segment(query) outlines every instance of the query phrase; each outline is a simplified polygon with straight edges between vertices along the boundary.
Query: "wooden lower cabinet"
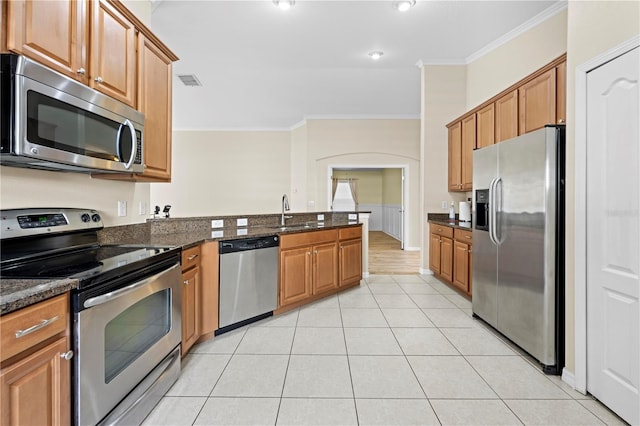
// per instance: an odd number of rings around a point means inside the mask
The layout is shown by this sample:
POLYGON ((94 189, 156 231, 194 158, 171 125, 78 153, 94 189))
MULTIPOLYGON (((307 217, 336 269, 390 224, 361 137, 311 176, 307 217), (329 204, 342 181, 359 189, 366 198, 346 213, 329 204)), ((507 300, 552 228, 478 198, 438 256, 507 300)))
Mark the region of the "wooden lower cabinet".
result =
POLYGON ((429 266, 436 276, 465 293, 471 296, 472 236, 472 232, 467 230, 449 227, 444 225, 440 225, 430 224, 430 233, 429 266))
POLYGON ((304 247, 302 248, 281 250, 280 255, 280 283, 279 288, 280 292, 279 299, 280 306, 284 306, 307 299, 311 294, 311 270, 312 266, 311 251, 311 247, 304 247))
POLYGON ((339 283, 340 287, 353 283, 362 281, 362 240, 359 239, 340 242, 340 278, 339 283))
POLYGON ((0 392, 2 396, 2 415, 0 419, 0 425, 68 425, 70 421, 70 361, 61 357, 68 349, 69 345, 67 337, 63 337, 25 358, 1 370, 0 377, 0 392))
POLYGON ((359 283, 362 276, 362 253, 361 226, 282 235, 280 240, 279 269, 279 308, 290 307, 308 302, 327 295, 334 293, 340 289, 359 283))
POLYGON ((0 408, 0 425, 70 425, 71 406, 70 401, 70 365, 73 354, 70 350, 69 329, 69 296, 65 294, 30 306, 0 317, 0 331, 2 342, 0 378, 0 393, 2 397, 0 408), (49 322, 32 332, 25 332, 34 326, 45 324, 44 320, 49 322), (25 331, 23 336, 17 337, 16 332, 25 331))
POLYGON ((182 313, 181 317, 182 327, 182 352, 183 356, 188 352, 191 347, 199 338, 198 321, 198 317, 200 313, 199 304, 199 299, 200 291, 198 287, 200 283, 198 266, 182 273, 182 313))

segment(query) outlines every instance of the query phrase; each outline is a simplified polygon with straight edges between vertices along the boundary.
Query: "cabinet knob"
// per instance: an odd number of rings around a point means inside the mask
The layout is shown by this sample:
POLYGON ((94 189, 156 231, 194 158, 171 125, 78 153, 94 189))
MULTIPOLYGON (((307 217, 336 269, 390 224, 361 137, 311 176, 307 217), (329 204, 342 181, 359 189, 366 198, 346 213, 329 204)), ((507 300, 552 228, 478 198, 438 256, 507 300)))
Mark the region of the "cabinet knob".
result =
POLYGON ((191 261, 198 257, 198 256, 199 255, 196 254, 192 255, 188 257, 188 261, 191 261))
POLYGON ((316 250, 313 252, 316 254, 319 252, 316 250))
POLYGON ((85 68, 81 68, 83 67, 77 69, 77 73, 81 75, 85 75, 86 73, 86 72, 85 68))
POLYGON ((184 280, 183 283, 184 285, 188 285, 189 284, 189 280, 184 280))
POLYGON ((99 76, 95 78, 94 81, 98 83, 102 83, 103 81, 102 77, 99 76))
POLYGON ((565 122, 565 120, 563 119, 559 119, 558 122, 558 124, 564 124, 565 122))
POLYGON ((74 355, 74 352, 71 350, 68 351, 61 354, 60 355, 61 358, 68 361, 72 359, 74 355))
POLYGON ((311 254, 310 250, 308 253, 307 251, 307 255, 310 256, 311 254))

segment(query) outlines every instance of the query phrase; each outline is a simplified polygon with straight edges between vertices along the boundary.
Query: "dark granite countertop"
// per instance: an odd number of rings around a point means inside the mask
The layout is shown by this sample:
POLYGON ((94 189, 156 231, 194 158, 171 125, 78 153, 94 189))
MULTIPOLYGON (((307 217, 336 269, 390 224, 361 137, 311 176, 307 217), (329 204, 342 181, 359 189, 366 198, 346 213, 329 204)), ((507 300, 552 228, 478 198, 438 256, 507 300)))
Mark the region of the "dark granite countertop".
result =
POLYGON ((77 287, 78 281, 74 279, 57 279, 52 281, 45 279, 2 279, 0 287, 0 316, 64 293, 77 287))
POLYGON ((444 220, 440 219, 429 219, 428 222, 434 224, 446 226, 450 227, 455 228, 471 231, 472 227, 471 222, 461 222, 457 220, 451 221, 448 219, 444 220))
MULTIPOLYGON (((279 235, 353 226, 358 226, 358 223, 345 220, 335 220, 333 221, 325 221, 323 225, 313 223, 307 228, 301 228, 305 224, 287 224, 291 229, 283 230, 276 226, 258 226, 242 228, 202 229, 190 230, 186 232, 164 233, 151 234, 147 232, 139 232, 140 225, 118 227, 117 231, 103 240, 102 243, 115 244, 140 244, 154 246, 170 246, 186 248, 208 241, 217 241, 260 236, 279 235)), ((45 279, 2 279, 0 287, 0 316, 76 288, 78 284, 78 280, 66 279, 58 279, 53 281, 45 279)))

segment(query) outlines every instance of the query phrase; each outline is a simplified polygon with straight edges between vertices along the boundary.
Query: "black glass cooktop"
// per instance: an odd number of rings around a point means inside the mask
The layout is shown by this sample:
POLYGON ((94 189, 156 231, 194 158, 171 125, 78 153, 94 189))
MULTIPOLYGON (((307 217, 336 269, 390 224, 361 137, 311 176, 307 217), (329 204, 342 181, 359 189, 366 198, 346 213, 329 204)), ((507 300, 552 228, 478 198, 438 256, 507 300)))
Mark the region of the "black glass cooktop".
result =
POLYGON ((121 268, 132 265, 138 262, 145 262, 153 257, 169 251, 172 248, 156 248, 114 245, 112 246, 107 245, 103 246, 97 246, 31 259, 27 261, 18 261, 3 265, 0 274, 1 278, 39 279, 38 278, 63 278, 88 279, 121 268))

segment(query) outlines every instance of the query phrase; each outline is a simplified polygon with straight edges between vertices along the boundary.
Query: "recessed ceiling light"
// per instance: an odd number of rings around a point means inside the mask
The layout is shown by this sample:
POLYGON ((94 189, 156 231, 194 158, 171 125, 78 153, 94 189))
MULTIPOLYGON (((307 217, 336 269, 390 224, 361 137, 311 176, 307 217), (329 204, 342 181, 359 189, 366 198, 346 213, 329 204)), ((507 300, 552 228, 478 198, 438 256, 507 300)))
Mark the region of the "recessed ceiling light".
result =
POLYGON ((273 0, 273 3, 282 10, 287 10, 291 8, 295 3, 295 0, 273 0))
POLYGON ((377 60, 381 58, 384 54, 384 52, 380 51, 373 51, 368 53, 368 57, 369 55, 373 60, 377 60))
POLYGON ((394 7, 400 12, 404 12, 408 10, 416 4, 416 0, 402 0, 394 3, 394 7))

